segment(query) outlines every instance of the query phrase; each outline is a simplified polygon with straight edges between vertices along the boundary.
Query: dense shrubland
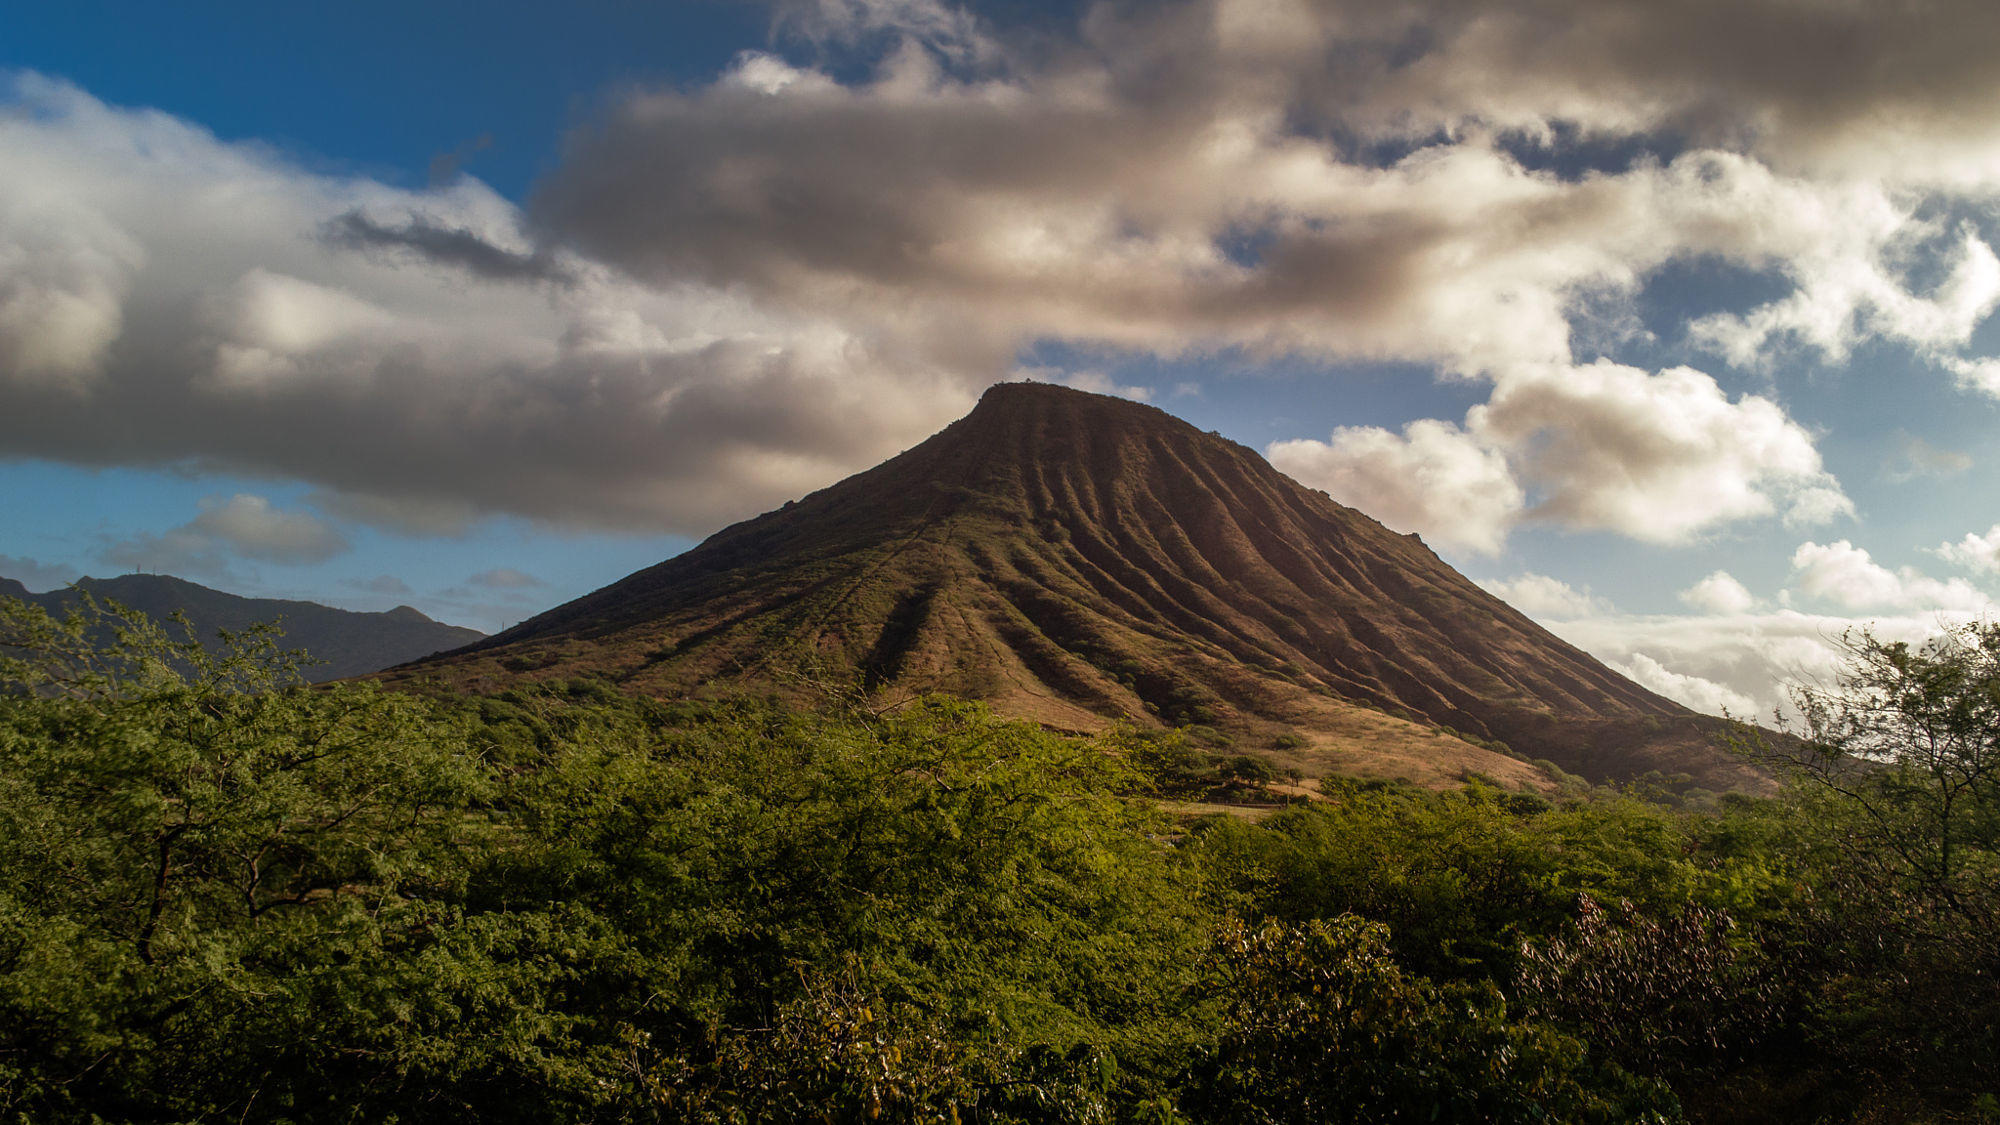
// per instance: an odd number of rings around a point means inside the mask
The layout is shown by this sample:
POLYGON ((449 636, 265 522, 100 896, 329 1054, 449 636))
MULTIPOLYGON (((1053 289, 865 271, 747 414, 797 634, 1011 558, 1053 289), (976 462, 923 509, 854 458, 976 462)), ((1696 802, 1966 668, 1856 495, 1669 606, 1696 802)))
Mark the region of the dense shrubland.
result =
POLYGON ((923 699, 880 715, 835 701, 811 714, 759 702, 633 701, 591 680, 468 700, 298 684, 296 660, 255 630, 216 656, 139 621, 49 618, 7 604, 0 627, 0 1116, 19 1121, 772 1121, 1102 1122, 1980 1120, 2000 1115, 1995 883, 1999 814, 1989 762, 2000 727, 2000 642, 1976 631, 1930 652, 1864 644, 1846 694, 1809 700, 1791 754, 1800 780, 1784 800, 1727 799, 1703 814, 1601 790, 1549 799, 1473 783, 1449 793, 1349 780, 1260 821, 1175 818, 1161 799, 1262 779, 1253 766, 1126 730, 1091 741, 1056 736, 948 699, 923 699))

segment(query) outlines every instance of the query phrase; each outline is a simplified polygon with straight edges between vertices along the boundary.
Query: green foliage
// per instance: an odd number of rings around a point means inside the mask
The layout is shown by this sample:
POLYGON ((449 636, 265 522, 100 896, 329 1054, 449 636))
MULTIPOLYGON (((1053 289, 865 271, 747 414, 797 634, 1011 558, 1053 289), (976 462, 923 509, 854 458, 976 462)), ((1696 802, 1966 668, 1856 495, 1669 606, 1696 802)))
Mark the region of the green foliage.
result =
POLYGON ((939 1123, 978 1120, 1092 1123, 1109 1120, 1116 1065, 1111 1055, 1086 1044, 1061 1053, 1042 1046, 1024 1051, 1008 1044, 967 1040, 917 1008, 892 1004, 862 990, 850 976, 834 981, 807 977, 800 995, 780 1006, 770 1028, 726 1031, 716 1044, 712 1063, 699 1073, 680 1059, 653 1055, 646 1032, 633 1032, 630 1061, 645 1103, 675 1119, 709 1123, 821 1120, 939 1123))
POLYGON ((1181 869, 1155 837, 1164 826, 1150 807, 1114 795, 1129 783, 1119 762, 1093 747, 990 718, 981 707, 926 699, 883 720, 846 721, 746 707, 657 708, 641 739, 588 719, 541 770, 518 780, 520 843, 495 881, 520 903, 523 894, 586 907, 611 920, 653 975, 644 986, 674 1001, 633 1020, 730 1028, 762 1026, 772 1009, 800 998, 799 967, 847 971, 867 994, 949 1026, 962 1039, 1065 1052, 1091 1042, 1115 1050, 1142 1071, 1175 1038, 1177 986, 1204 925, 1181 869))
POLYGON ((489 782, 460 725, 419 700, 352 685, 319 692, 298 687, 300 656, 280 652, 263 630, 230 636, 216 657, 140 618, 90 604, 64 623, 17 603, 0 605, 7 656, 0 688, 0 931, 10 935, 0 953, 0 1105, 20 1111, 178 1096, 190 1082, 228 1081, 243 1058, 216 1033, 289 1028, 301 1017, 303 970, 339 978, 342 965, 433 923, 439 902, 463 884, 468 814, 489 782), (92 636, 115 637, 110 649, 94 649, 92 636))
POLYGON ((1676 807, 1607 792, 1511 793, 1479 779, 1442 794, 1386 782, 1328 781, 1321 801, 1246 819, 1174 820, 1159 799, 1270 798, 1271 764, 1204 750, 1186 731, 1063 737, 945 698, 914 699, 878 715, 837 694, 816 714, 756 701, 638 701, 593 678, 458 700, 300 683, 302 659, 253 629, 208 652, 185 633, 92 604, 64 621, 0 600, 0 1120, 859 1122, 1634 1121, 1804 1119, 1973 1119, 1996 1092, 1992 751, 2000 643, 1981 631, 1926 651, 1873 646, 1847 694, 1807 709, 1798 787, 1780 799, 1698 798, 1668 777, 1654 787, 1676 807))
POLYGON ((1189 1091, 1188 1104, 1209 1121, 1296 1123, 1422 1120, 1505 1122, 1664 1121, 1674 1114, 1673 1100, 1664 1089, 1623 1081, 1604 1091, 1588 1072, 1583 1044, 1552 1032, 1511 1021, 1501 994, 1490 985, 1438 987, 1402 969, 1390 952, 1387 927, 1348 914, 1298 925, 1226 926, 1218 938, 1218 959, 1228 999, 1220 1042, 1189 1091))
POLYGON ((1788 983, 1785 965, 1731 938, 1736 924, 1727 912, 1692 903, 1665 917, 1650 916, 1626 900, 1608 909, 1587 896, 1579 896, 1577 917, 1554 936, 1524 945, 1519 987, 1530 1013, 1572 1030, 1629 1070, 1656 1075, 1697 1073, 1729 1061, 1754 1046, 1781 1021, 1788 983))
POLYGON ((668 706, 627 701, 590 682, 458 705, 343 684, 315 691, 286 685, 296 662, 253 633, 212 660, 138 621, 55 622, 21 613, 0 711, 0 1109, 39 1120, 112 1116, 266 1120, 523 1119, 768 1120, 812 1103, 858 1117, 1096 1120, 1112 1097, 1159 1097, 1196 1032, 1183 1004, 1208 924, 1190 869, 1161 841, 1166 827, 1113 755, 948 700, 922 700, 890 717, 796 714, 757 704, 668 706))
POLYGON ((1862 636, 1849 643, 1850 667, 1835 691, 1806 690, 1798 693, 1803 749, 1791 758, 1807 785, 1860 816, 1846 846, 1866 852, 1872 892, 1927 905, 1944 921, 1992 936, 2000 919, 2000 625, 1972 624, 1920 648, 1862 636))
POLYGON ((1328 780, 1326 802, 1293 807, 1257 825, 1219 821, 1206 829, 1201 844, 1218 870, 1231 873, 1242 890, 1257 889, 1275 918, 1294 921, 1351 913, 1389 924, 1396 953, 1411 968, 1436 979, 1513 979, 1522 938, 1549 935, 1574 916, 1580 892, 1607 900, 1630 899, 1658 911, 1673 911, 1694 897, 1718 905, 1738 905, 1775 892, 1781 878, 1758 859, 1699 853, 1682 817, 1634 799, 1614 799, 1555 807, 1542 798, 1477 786, 1440 794, 1407 786, 1328 780))
POLYGON ((1296 769, 1281 769, 1264 757, 1249 755, 1225 755, 1204 750, 1197 745, 1202 728, 1192 727, 1168 731, 1142 731, 1129 727, 1120 727, 1098 738, 1098 744, 1130 765, 1148 793, 1172 800, 1230 803, 1276 803, 1284 798, 1269 788, 1282 777, 1294 781, 1301 775, 1296 769))
POLYGON ((1773 745, 1751 739, 1764 758, 1791 766, 1795 791, 1787 809, 1793 829, 1787 843, 1813 870, 1826 922, 1824 1009, 1819 1045, 1862 1085, 1906 1089, 1946 1104, 1969 1105, 2000 1091, 2000 860, 2000 624, 1975 622, 1918 647, 1863 635, 1848 639, 1848 669, 1833 688, 1798 691, 1799 720, 1787 739, 1773 745))

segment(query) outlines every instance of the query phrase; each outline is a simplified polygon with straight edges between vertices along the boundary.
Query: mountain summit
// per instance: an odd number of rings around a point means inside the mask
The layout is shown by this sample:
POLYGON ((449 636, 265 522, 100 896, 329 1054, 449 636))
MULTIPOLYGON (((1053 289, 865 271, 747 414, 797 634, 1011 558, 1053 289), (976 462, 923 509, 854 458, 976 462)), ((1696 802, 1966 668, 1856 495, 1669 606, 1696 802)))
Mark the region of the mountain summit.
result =
POLYGON ((1295 761, 1309 772, 1365 772, 1443 781, 1468 768, 1520 781, 1536 773, 1520 758, 1544 758, 1592 778, 1684 771, 1712 788, 1746 783, 1754 775, 1708 743, 1714 723, 1638 686, 1548 632, 1453 570, 1421 543, 1282 475, 1251 449, 1202 431, 1153 407, 1041 383, 995 385, 970 414, 906 453, 782 508, 722 530, 696 548, 465 649, 400 671, 399 678, 436 674, 466 686, 591 673, 646 694, 684 694, 719 686, 788 691, 809 678, 855 684, 887 698, 933 689, 988 701, 1000 712, 1064 728, 1092 729, 1113 721, 1197 728, 1201 737, 1295 761))

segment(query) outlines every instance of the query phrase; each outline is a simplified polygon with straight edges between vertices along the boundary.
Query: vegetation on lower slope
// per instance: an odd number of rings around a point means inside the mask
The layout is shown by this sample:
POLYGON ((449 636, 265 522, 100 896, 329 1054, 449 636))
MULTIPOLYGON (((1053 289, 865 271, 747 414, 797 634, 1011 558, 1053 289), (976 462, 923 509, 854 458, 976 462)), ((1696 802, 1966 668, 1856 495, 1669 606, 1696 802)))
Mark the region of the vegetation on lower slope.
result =
POLYGON ((22 1121, 764 1121, 1103 1122, 1983 1120, 2000 1091, 1995 882, 2000 831, 1989 755, 2000 727, 2000 633, 1936 654, 1868 647, 1881 661, 1856 686, 1873 726, 1836 700, 1808 714, 1806 777, 1782 799, 1727 798, 1700 814, 1600 790, 1546 796, 1473 782, 1446 792, 1351 780, 1258 821, 1170 816, 1162 800, 1196 786, 1270 780, 1136 729, 1068 738, 935 696, 878 714, 836 702, 812 713, 760 701, 636 701, 592 680, 473 697, 417 696, 354 683, 307 689, 265 633, 249 632, 216 657, 134 621, 104 650, 87 625, 0 602, 0 1118, 22 1121), (1847 753, 1916 737, 1956 752, 1857 771, 1847 753))

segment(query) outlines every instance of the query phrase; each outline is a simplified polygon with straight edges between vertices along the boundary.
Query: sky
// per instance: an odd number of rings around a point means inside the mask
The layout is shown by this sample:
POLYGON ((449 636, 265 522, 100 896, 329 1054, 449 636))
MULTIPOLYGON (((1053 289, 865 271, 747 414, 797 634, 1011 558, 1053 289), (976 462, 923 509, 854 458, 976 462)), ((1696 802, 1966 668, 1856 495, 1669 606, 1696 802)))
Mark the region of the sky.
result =
POLYGON ((992 382, 1031 377, 1141 399, 1261 451, 1282 471, 1426 542, 1457 568, 1642 684, 1702 710, 1767 717, 1794 684, 1832 676, 1851 631, 1909 640, 1995 613, 2000 557, 2000 8, 1981 0, 1213 0, 953 3, 949 0, 582 0, 576 3, 69 3, 0 8, 0 573, 44 590, 84 575, 163 571, 231 591, 379 610, 402 604, 488 632, 579 595, 913 445, 966 411, 992 382))

